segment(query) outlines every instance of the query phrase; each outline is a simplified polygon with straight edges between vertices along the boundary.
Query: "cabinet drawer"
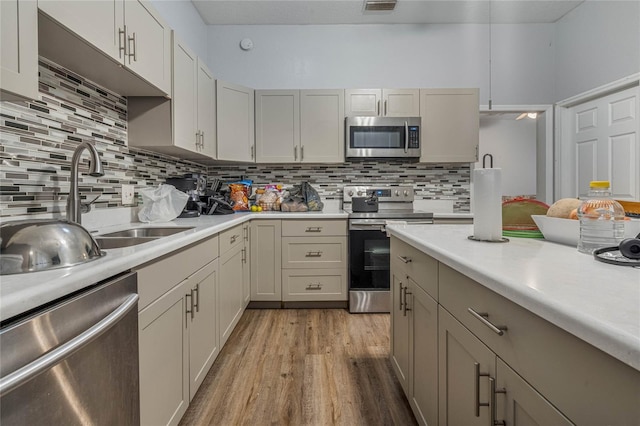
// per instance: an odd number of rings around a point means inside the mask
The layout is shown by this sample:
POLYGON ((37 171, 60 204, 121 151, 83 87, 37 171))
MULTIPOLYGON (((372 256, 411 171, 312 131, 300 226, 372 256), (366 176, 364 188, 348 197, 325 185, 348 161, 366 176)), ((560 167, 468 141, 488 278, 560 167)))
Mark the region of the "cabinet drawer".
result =
POLYGON ((346 269, 341 269, 333 270, 321 269, 291 270, 284 270, 282 276, 283 300, 286 301, 347 301, 346 269))
POLYGON ((640 392, 640 372, 608 355, 596 348, 443 264, 439 265, 439 289, 440 303, 485 344, 573 422, 577 424, 637 424, 640 417, 640 405, 636 404, 640 392), (469 308, 480 314, 488 314, 487 320, 497 326, 507 326, 503 335, 499 335, 470 312, 469 308))
POLYGON ((199 269, 218 257, 218 237, 216 236, 173 253, 169 254, 137 268, 139 301, 138 306, 139 311, 164 294, 177 284, 199 269))
POLYGON ((347 237, 319 237, 313 238, 291 237, 282 238, 282 268, 346 268, 347 237))
POLYGON ((243 225, 241 224, 234 227, 224 231, 219 234, 220 254, 224 253, 239 245, 243 244, 244 232, 243 225))
POLYGON ((282 237, 299 236, 347 236, 347 224, 346 220, 282 220, 282 237))
POLYGON ((437 301, 438 299, 438 262, 431 257, 410 245, 392 236, 390 244, 391 256, 392 265, 413 279, 416 283, 419 286, 437 301))

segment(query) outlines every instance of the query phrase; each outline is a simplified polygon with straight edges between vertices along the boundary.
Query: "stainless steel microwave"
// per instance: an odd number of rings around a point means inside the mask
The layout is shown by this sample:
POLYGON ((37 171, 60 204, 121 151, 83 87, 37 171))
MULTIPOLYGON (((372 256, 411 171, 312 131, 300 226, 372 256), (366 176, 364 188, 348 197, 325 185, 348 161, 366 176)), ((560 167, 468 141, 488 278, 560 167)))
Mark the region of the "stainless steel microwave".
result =
POLYGON ((420 157, 421 146, 420 141, 420 133, 421 117, 347 117, 345 126, 346 138, 346 158, 413 158, 420 157))

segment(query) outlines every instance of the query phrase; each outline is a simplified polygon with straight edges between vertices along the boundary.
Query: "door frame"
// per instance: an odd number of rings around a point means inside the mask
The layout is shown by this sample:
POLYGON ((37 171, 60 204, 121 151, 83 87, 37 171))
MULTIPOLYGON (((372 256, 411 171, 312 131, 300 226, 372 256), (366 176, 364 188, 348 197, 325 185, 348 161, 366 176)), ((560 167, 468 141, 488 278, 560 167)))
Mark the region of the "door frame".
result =
MULTIPOLYGON (((540 105, 493 105, 491 109, 486 105, 480 105, 480 113, 493 112, 510 112, 514 113, 531 112, 535 112, 544 113, 545 118, 544 131, 542 136, 538 131, 536 138, 537 142, 537 152, 543 150, 546 168, 545 166, 543 184, 544 188, 537 187, 537 194, 546 194, 539 200, 549 204, 553 203, 554 193, 554 180, 555 168, 550 166, 554 161, 554 106, 549 104, 542 104, 540 105)), ((471 196, 473 199, 473 183, 471 186, 471 196)), ((475 166, 471 162, 471 169, 473 170, 475 166)), ((540 170, 539 165, 537 165, 537 170, 540 170)), ((538 182, 537 186, 541 185, 538 182)))
MULTIPOLYGON (((555 135, 556 142, 554 156, 555 157, 554 172, 556 177, 554 185, 554 192, 557 198, 573 198, 577 197, 576 178, 576 162, 575 151, 571 143, 572 133, 570 108, 595 99, 636 86, 640 85, 640 72, 584 92, 556 103, 555 112, 555 120, 556 124, 555 135)), ((640 167, 635 178, 640 180, 640 167)), ((638 124, 638 135, 640 135, 640 118, 638 124)))

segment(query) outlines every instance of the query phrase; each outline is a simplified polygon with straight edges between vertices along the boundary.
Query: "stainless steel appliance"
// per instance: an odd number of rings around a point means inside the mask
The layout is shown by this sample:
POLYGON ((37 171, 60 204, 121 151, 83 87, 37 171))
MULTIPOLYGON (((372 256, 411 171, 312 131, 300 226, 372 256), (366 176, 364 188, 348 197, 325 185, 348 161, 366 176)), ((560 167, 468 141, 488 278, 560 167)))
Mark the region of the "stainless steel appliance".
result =
POLYGON ((112 425, 136 425, 140 424, 139 405, 137 278, 135 273, 126 273, 19 318, 2 324, 0 331, 0 425, 36 425, 40 424, 63 425, 81 424, 112 425))
POLYGON ((390 244, 386 232, 386 223, 393 220, 416 224, 433 224, 433 213, 413 210, 414 191, 412 186, 345 186, 343 196, 343 208, 349 215, 349 311, 353 313, 370 312, 390 312, 390 244), (376 212, 359 210, 352 200, 359 197, 377 198, 378 208, 376 212))
POLYGON ((419 158, 421 153, 420 136, 421 117, 347 117, 345 122, 346 142, 346 158, 419 158))

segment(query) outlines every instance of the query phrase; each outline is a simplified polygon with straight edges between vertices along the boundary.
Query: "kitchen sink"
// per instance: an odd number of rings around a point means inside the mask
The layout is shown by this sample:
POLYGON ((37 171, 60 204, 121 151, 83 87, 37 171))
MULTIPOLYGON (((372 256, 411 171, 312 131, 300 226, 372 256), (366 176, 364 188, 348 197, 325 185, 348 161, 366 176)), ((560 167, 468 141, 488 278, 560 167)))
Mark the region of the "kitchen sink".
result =
POLYGON ((118 237, 141 238, 155 238, 168 236, 194 228, 192 227, 145 227, 143 228, 133 228, 101 235, 100 237, 118 237))
POLYGON ((141 244, 148 242, 153 241, 160 237, 105 237, 107 238, 99 237, 95 237, 95 240, 100 248, 105 250, 129 247, 141 244))

